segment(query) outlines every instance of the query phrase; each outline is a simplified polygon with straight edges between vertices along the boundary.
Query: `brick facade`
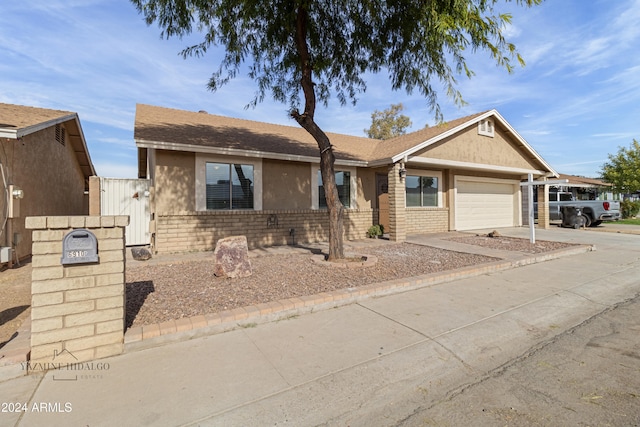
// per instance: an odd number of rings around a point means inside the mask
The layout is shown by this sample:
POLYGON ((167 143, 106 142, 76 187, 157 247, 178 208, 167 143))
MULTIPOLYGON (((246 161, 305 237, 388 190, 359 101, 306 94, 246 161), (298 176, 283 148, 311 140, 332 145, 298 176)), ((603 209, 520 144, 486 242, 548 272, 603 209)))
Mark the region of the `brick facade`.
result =
POLYGON ((406 208, 406 230, 407 234, 421 234, 430 233, 449 232, 449 209, 443 208, 412 208, 406 208))
POLYGON ((25 226, 33 231, 32 261, 31 346, 31 366, 41 363, 59 363, 61 359, 56 357, 65 353, 72 363, 87 361, 119 354, 123 352, 125 308, 125 229, 130 219, 126 216, 104 217, 94 216, 68 217, 27 217, 25 226), (99 263, 62 265, 63 239, 69 232, 79 228, 87 229, 95 235, 98 243, 99 263))
POLYGON ((537 198, 538 202, 537 206, 538 210, 538 228, 548 229, 550 228, 549 209, 549 198, 548 185, 538 185, 537 188, 537 198))
POLYGON ((389 211, 389 220, 390 224, 389 236, 391 241, 402 241, 406 240, 406 192, 404 179, 400 179, 400 164, 396 163, 388 172, 389 211))
MULTIPOLYGON (((249 248, 294 244, 305 243, 328 241, 328 215, 326 210, 283 210, 281 211, 222 211, 188 212, 159 215, 156 218, 155 252, 163 253, 213 250, 218 239, 235 235, 246 235, 249 248), (292 236, 291 229, 295 231, 292 236)), ((345 210, 344 219, 345 239, 352 240, 365 238, 368 229, 378 217, 374 209, 364 209, 362 210, 345 210)))

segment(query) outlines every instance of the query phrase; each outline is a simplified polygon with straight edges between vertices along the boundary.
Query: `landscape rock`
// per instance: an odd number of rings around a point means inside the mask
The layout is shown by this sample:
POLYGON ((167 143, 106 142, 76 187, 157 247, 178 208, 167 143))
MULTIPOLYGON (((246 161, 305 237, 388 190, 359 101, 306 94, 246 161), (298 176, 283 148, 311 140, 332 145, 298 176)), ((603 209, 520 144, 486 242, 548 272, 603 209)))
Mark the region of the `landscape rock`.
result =
POLYGON ((134 260, 139 261, 146 261, 152 258, 152 254, 149 250, 149 249, 142 247, 134 247, 132 248, 131 249, 131 253, 134 260))
POLYGON ((251 264, 249 259, 248 250, 248 246, 246 236, 233 236, 217 240, 214 252, 214 275, 217 277, 238 278, 251 276, 252 272, 251 264))
POLYGON ((487 236, 492 238, 499 237, 501 236, 499 232, 497 230, 493 230, 493 231, 487 234, 487 236))

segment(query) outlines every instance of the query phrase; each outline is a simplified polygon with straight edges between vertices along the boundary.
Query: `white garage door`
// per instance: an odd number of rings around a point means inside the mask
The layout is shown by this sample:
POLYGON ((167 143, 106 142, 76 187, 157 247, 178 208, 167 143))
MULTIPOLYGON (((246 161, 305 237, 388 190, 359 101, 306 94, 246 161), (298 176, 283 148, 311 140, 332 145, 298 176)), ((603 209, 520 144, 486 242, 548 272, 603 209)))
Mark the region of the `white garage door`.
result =
POLYGON ((516 207, 518 184, 513 181, 487 180, 481 181, 477 179, 457 177, 456 182, 455 218, 456 230, 467 230, 488 228, 511 227, 516 225, 519 206, 516 207))

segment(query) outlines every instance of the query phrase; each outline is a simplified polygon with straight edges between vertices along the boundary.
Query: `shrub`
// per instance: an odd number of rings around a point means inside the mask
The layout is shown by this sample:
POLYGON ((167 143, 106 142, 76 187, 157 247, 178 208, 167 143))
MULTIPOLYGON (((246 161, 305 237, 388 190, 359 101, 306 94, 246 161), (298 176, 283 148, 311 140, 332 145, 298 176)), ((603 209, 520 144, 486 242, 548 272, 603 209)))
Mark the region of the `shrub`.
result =
POLYGON ((640 201, 632 201, 628 199, 624 199, 620 204, 622 217, 625 218, 631 218, 637 216, 640 211, 640 201))
POLYGON ((384 228, 383 226, 378 224, 379 225, 373 225, 368 229, 367 233, 367 237, 372 238, 383 235, 384 233, 384 228))

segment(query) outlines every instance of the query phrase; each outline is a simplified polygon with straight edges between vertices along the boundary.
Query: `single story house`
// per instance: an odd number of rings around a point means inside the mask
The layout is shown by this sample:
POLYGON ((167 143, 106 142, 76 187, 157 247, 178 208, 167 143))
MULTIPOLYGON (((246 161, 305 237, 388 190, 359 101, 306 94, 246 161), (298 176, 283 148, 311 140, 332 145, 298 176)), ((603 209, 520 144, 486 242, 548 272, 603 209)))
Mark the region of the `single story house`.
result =
MULTIPOLYGON (((328 224, 319 169, 319 150, 313 138, 301 127, 278 125, 139 104, 136 110, 134 138, 138 149, 139 177, 151 179, 152 244, 156 252, 211 250, 217 239, 231 235, 246 235, 251 247, 320 241, 328 239, 328 224)), ((387 141, 329 133, 336 159, 335 168, 340 197, 345 207, 345 238, 362 239, 371 225, 382 224, 392 240, 403 241, 407 234, 519 226, 523 223, 521 182, 530 174, 537 179, 559 176, 495 109, 416 131, 387 141)))
POLYGON ((3 263, 11 263, 30 256, 32 247, 31 232, 24 227, 26 216, 61 215, 88 215, 88 178, 96 173, 89 154, 78 115, 71 112, 0 103, 0 205, 0 251, 3 263))
POLYGON ((572 175, 559 174, 559 179, 564 179, 568 180, 568 184, 556 186, 551 186, 550 191, 561 192, 571 192, 576 200, 622 200, 621 195, 613 192, 612 190, 613 184, 608 183, 598 179, 572 175))

